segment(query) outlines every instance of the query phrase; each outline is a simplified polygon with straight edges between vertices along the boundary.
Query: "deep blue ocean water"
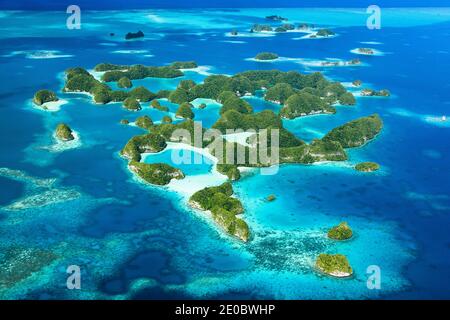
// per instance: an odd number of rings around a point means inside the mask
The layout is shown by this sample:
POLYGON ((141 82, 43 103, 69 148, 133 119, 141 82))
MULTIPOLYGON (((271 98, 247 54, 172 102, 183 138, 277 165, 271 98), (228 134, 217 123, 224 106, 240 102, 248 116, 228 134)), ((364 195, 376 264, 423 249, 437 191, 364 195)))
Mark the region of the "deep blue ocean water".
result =
MULTIPOLYGON (((52 264, 11 287, 0 289, 0 298, 210 298, 355 299, 450 298, 450 292, 450 138, 450 123, 436 120, 445 115, 450 116, 450 85, 447 77, 450 66, 450 9, 405 9, 384 10, 382 30, 367 30, 365 9, 294 9, 82 11, 82 30, 67 30, 65 26, 66 12, 0 11, 0 66, 4 80, 0 88, 0 166, 26 173, 28 178, 14 178, 3 170, 0 177, 0 254, 12 247, 39 248, 52 250, 58 257, 52 264), (359 98, 356 107, 339 107, 336 115, 315 116, 286 121, 284 126, 306 141, 321 137, 331 129, 353 119, 377 112, 384 120, 384 129, 377 139, 365 146, 351 151, 349 162, 308 166, 284 165, 275 176, 249 175, 233 185, 246 208, 245 216, 255 237, 249 244, 241 244, 218 231, 207 218, 187 208, 184 197, 167 189, 145 186, 134 179, 117 153, 131 137, 144 131, 136 127, 119 125, 119 121, 147 114, 156 122, 166 114, 146 107, 138 114, 127 112, 119 104, 95 105, 87 95, 61 93, 63 70, 76 65, 90 70, 99 63, 162 65, 178 60, 193 60, 206 67, 197 72, 186 72, 184 79, 203 80, 208 73, 231 74, 250 69, 296 70, 303 72, 322 71, 328 78, 346 82, 361 79, 367 86, 377 89, 387 88, 394 94, 389 98, 359 98), (333 39, 297 40, 302 33, 289 33, 266 37, 226 37, 230 29, 247 30, 254 23, 262 23, 269 13, 282 15, 297 23, 305 22, 332 27, 339 35, 333 39), (339 252, 347 255, 355 271, 353 279, 333 279, 319 275, 312 270, 313 258, 320 252, 339 252), (44 112, 33 108, 29 99, 41 88, 51 89, 68 102, 57 112, 44 112), (81 145, 69 150, 55 151, 52 133, 58 122, 66 122, 80 135, 81 145), (326 229, 342 220, 348 221, 356 233, 355 239, 342 243, 333 243, 324 236, 326 229), (321 68, 302 63, 330 58, 349 60, 356 57, 363 61, 365 66, 321 68), (83 290, 66 290, 66 267, 73 264, 81 265, 83 290), (381 290, 369 290, 366 286, 366 267, 377 264, 382 271, 381 290), (271 51, 289 59, 262 64, 247 60, 261 51, 271 51), (361 174, 351 168, 358 161, 377 161, 382 169, 374 174, 361 174), (356 56, 350 50, 367 45, 383 52, 383 56, 356 56), (144 30, 146 40, 125 42, 122 37, 127 31, 144 30), (22 199, 44 194, 46 206, 29 205, 22 199), (277 200, 268 204, 263 197, 275 193, 277 200), (48 53, 46 59, 33 59, 36 52, 48 53), (44 187, 45 179, 57 179, 44 187)), ((135 82, 154 91, 164 88, 173 89, 180 80, 146 79, 135 82)), ((219 114, 217 106, 209 105, 204 110, 195 109, 196 118, 209 127, 219 114)), ((256 111, 278 107, 257 97, 247 98, 256 111)), ((209 172, 211 164, 184 169, 193 175, 209 172)), ((172 117, 177 106, 162 100, 170 109, 172 117)), ((152 156, 169 161, 169 155, 164 153, 152 156)))

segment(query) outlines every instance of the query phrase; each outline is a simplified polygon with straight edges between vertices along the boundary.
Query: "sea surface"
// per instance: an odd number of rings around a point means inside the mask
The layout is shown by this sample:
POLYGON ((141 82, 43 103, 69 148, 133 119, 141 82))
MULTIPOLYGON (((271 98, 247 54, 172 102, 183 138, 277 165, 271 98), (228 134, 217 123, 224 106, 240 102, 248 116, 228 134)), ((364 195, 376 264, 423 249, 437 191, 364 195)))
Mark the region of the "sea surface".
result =
MULTIPOLYGON (((420 299, 450 299, 450 120, 442 121, 443 115, 450 119, 450 8, 424 8, 383 9, 381 30, 367 30, 365 9, 233 9, 82 11, 80 30, 67 30, 65 11, 0 11, 0 235, 0 276, 7 276, 5 261, 20 270, 13 279, 0 279, 0 298, 7 299, 201 299, 420 299), (203 214, 187 208, 185 195, 167 188, 148 186, 137 180, 127 169, 127 163, 118 153, 130 137, 145 132, 137 127, 118 124, 121 119, 135 120, 137 116, 148 114, 156 123, 165 115, 173 116, 177 106, 163 100, 170 112, 158 112, 147 105, 138 114, 125 111, 119 103, 95 106, 88 95, 61 93, 64 69, 76 66, 92 69, 99 63, 163 65, 182 60, 196 60, 200 67, 186 72, 183 78, 133 80, 135 86, 143 85, 153 91, 175 88, 181 79, 192 79, 199 83, 209 74, 232 74, 251 69, 275 69, 305 72, 322 71, 328 78, 348 84, 357 79, 363 80, 363 87, 391 90, 390 98, 357 97, 357 106, 337 108, 336 115, 322 115, 284 121, 285 127, 307 142, 320 138, 333 128, 359 117, 378 113, 384 121, 383 131, 372 143, 349 151, 349 161, 308 165, 282 165, 275 176, 251 171, 232 185, 245 207, 245 216, 253 235, 252 241, 244 244, 225 235, 203 214), (246 33, 254 23, 267 23, 264 17, 273 14, 281 15, 296 24, 304 22, 334 29, 338 36, 327 39, 303 39, 304 34, 296 32, 258 35, 246 33), (313 266, 315 257, 321 252, 346 254, 356 274, 351 279, 335 279, 316 273, 313 266), (66 102, 55 113, 36 109, 30 101, 36 91, 45 88, 53 90, 66 102), (356 233, 351 240, 337 243, 326 239, 327 229, 345 219, 356 233), (69 146, 58 144, 51 135, 59 122, 70 124, 81 140, 69 146), (70 290, 66 288, 67 268, 70 264, 81 267, 81 290, 70 290), (333 59, 346 60, 361 58, 362 66, 320 67, 316 62, 333 59), (369 290, 367 268, 376 265, 381 269, 381 289, 369 290), (352 167, 360 161, 376 161, 382 169, 370 174, 356 172, 352 167), (250 59, 262 51, 277 52, 281 58, 272 62, 255 62, 250 59), (356 55, 350 51, 359 47, 372 47, 381 53, 375 56, 356 55), (144 40, 124 41, 124 33, 139 31, 146 33, 144 40), (228 34, 233 28, 242 31, 242 36, 233 37, 228 34), (277 199, 270 203, 263 199, 273 193, 277 199), (50 252, 51 260, 37 253, 50 252)), ((208 100, 205 110, 195 109, 196 118, 209 128, 220 114, 217 105, 208 100)), ((189 176, 209 175, 214 164, 206 159, 203 165, 179 166, 189 176)), ((256 111, 280 108, 256 96, 246 98, 256 111)), ((146 162, 172 161, 168 150, 145 158, 146 162)))

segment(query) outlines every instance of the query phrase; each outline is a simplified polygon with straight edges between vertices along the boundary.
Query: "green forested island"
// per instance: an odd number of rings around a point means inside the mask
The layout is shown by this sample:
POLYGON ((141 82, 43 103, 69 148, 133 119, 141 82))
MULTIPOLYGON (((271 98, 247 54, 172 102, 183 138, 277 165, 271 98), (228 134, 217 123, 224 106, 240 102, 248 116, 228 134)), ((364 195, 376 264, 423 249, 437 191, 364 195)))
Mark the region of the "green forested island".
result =
POLYGON ((75 139, 75 138, 71 129, 67 124, 61 123, 59 124, 58 124, 55 130, 55 134, 56 138, 62 141, 70 141, 75 139))
POLYGON ((380 168, 379 164, 378 164, 374 162, 363 162, 356 165, 355 168, 357 171, 366 172, 371 172, 376 171, 380 168))
POLYGON ((352 275, 353 271, 345 255, 337 254, 320 254, 317 258, 315 266, 320 271, 328 275, 335 277, 348 277, 352 275))
POLYGON ((134 161, 130 161, 129 166, 130 170, 137 174, 141 178, 147 182, 157 185, 165 185, 169 183, 173 179, 183 179, 184 175, 182 171, 164 163, 158 163, 150 164, 134 161))
POLYGON ((333 227, 329 230, 327 234, 330 239, 339 240, 346 240, 351 238, 353 234, 352 230, 346 222, 342 222, 338 225, 333 227))
POLYGON ((189 200, 189 204, 193 207, 198 209, 211 211, 212 216, 215 222, 228 233, 244 241, 248 241, 250 234, 248 226, 245 221, 236 216, 244 212, 242 204, 238 199, 232 197, 233 191, 231 183, 227 182, 217 187, 208 187, 194 193, 189 200))
POLYGON ((136 125, 137 126, 143 129, 149 130, 153 125, 153 121, 152 120, 149 116, 145 115, 136 119, 135 123, 136 125))
POLYGON ((274 60, 278 58, 279 57, 276 53, 266 52, 260 52, 262 53, 258 53, 255 57, 256 60, 274 60))
POLYGON ((366 88, 361 91, 361 95, 364 96, 374 96, 385 97, 389 97, 390 95, 390 94, 389 90, 384 89, 377 91, 378 90, 368 89, 366 88))
POLYGON ((40 106, 45 103, 59 100, 55 92, 54 92, 50 90, 43 89, 36 92, 34 96, 33 101, 35 104, 40 106))

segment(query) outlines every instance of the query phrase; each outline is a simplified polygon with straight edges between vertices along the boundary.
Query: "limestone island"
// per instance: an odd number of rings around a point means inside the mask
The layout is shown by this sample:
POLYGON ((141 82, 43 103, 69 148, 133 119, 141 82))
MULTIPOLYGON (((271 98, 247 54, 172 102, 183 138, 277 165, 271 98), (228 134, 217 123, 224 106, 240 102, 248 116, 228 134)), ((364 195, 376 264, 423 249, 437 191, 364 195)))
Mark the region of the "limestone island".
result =
POLYGON ((195 115, 194 114, 192 110, 192 106, 191 104, 187 102, 183 102, 179 107, 176 113, 175 117, 180 118, 189 119, 193 119, 195 115))
POLYGON ((320 65, 324 67, 328 67, 343 66, 353 66, 360 65, 361 63, 360 59, 352 59, 348 61, 321 61, 320 65))
POLYGON ((141 160, 141 153, 152 153, 159 152, 165 149, 167 145, 166 140, 161 135, 153 133, 148 134, 135 136, 130 139, 120 153, 123 157, 130 160, 139 161, 141 160))
POLYGON ((373 96, 384 97, 388 97, 390 96, 390 92, 389 91, 385 89, 377 91, 378 90, 368 89, 363 89, 361 92, 361 96, 373 96))
POLYGON ((140 103, 134 98, 128 98, 124 100, 123 105, 124 108, 131 111, 138 111, 142 109, 140 103))
POLYGON ((317 258, 315 265, 318 270, 328 275, 339 278, 348 277, 352 275, 353 271, 350 265, 346 256, 339 254, 320 254, 317 258))
POLYGON ((163 124, 172 123, 172 119, 171 117, 166 115, 165 117, 164 115, 161 121, 163 124))
POLYGON ((155 99, 156 100, 152 100, 151 104, 149 105, 153 108, 157 110, 165 112, 169 111, 169 108, 165 106, 161 105, 159 101, 155 99))
POLYGON ((360 80, 356 80, 352 82, 352 85, 355 87, 360 87, 362 85, 362 81, 360 80))
POLYGON ((144 37, 144 33, 141 31, 140 31, 133 33, 134 32, 129 32, 125 35, 125 39, 127 40, 139 38, 143 38, 144 37))
POLYGON ((276 32, 285 32, 293 30, 295 30, 295 26, 292 24, 283 24, 283 25, 276 28, 275 31, 276 32))
POLYGON ((328 29, 319 29, 316 33, 315 35, 318 37, 327 37, 334 36, 335 34, 334 32, 328 29))
POLYGON ((347 240, 351 238, 353 234, 352 229, 348 226, 347 222, 342 222, 338 225, 333 227, 329 230, 327 234, 329 239, 340 240, 347 240))
POLYGON ((363 162, 356 165, 355 168, 357 171, 366 172, 371 172, 379 170, 380 167, 378 163, 372 162, 363 162))
POLYGON ((274 60, 278 58, 279 57, 276 53, 266 52, 261 52, 256 55, 254 59, 258 60, 262 60, 266 61, 267 60, 274 60))
POLYGON ((141 178, 147 182, 151 184, 158 185, 167 185, 173 179, 183 179, 184 175, 182 171, 164 163, 157 163, 149 164, 135 161, 131 161, 128 166, 129 166, 130 170, 137 174, 141 178))
POLYGON ((45 103, 50 102, 57 101, 59 100, 54 91, 43 89, 45 90, 40 90, 36 92, 34 96, 33 101, 36 105, 40 106, 45 103))
POLYGON ((373 49, 369 48, 357 48, 357 50, 356 51, 361 54, 369 55, 373 55, 375 53, 373 49))
POLYGON ((130 88, 132 87, 132 83, 130 79, 127 77, 121 77, 117 82, 118 87, 121 88, 130 88))
POLYGON ((273 28, 269 25, 255 24, 250 30, 251 33, 256 32, 269 32, 273 31, 273 28))
POLYGON ((75 138, 71 129, 69 126, 63 123, 59 123, 56 128, 55 133, 56 138, 63 142, 68 141, 74 140, 75 138))
POLYGON ((278 15, 272 15, 264 17, 268 20, 275 21, 287 21, 288 19, 278 15))
POLYGON ((153 126, 153 122, 151 118, 149 116, 145 115, 136 119, 135 124, 137 126, 143 129, 148 130, 153 126))
POLYGON ((128 125, 129 124, 129 120, 127 119, 121 119, 120 122, 120 124, 124 125, 128 125))
POLYGON ((244 210, 241 202, 237 199, 233 197, 233 189, 231 183, 227 182, 217 187, 208 187, 196 192, 190 197, 189 204, 194 208, 205 211, 210 211, 213 219, 219 226, 229 234, 232 235, 245 242, 249 240, 250 233, 247 223, 242 219, 237 217, 237 215, 242 214, 244 210))
POLYGON ((272 201, 276 200, 276 196, 273 194, 271 194, 269 195, 265 198, 267 202, 272 202, 272 201))

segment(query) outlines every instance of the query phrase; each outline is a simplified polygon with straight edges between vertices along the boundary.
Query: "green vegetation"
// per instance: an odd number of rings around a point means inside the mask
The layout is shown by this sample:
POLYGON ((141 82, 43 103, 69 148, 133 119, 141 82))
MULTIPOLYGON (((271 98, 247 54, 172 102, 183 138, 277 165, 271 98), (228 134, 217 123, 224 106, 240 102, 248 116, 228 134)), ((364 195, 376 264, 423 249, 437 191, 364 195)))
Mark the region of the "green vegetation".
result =
POLYGON ((135 123, 136 125, 137 126, 143 129, 149 130, 153 125, 153 121, 152 120, 149 116, 145 115, 136 119, 135 123))
POLYGON ((378 163, 372 162, 363 162, 356 165, 355 168, 357 171, 366 172, 371 172, 379 170, 380 167, 378 163))
POLYGON ((151 104, 150 104, 152 108, 156 109, 160 111, 166 112, 169 111, 169 108, 166 106, 161 105, 159 101, 155 99, 156 100, 152 100, 151 104))
POLYGON ((343 93, 339 98, 339 103, 343 105, 354 105, 356 104, 356 100, 353 94, 349 92, 345 92, 347 93, 343 93))
POLYGON ((389 91, 385 89, 377 91, 372 89, 364 89, 361 91, 361 95, 364 96, 377 96, 386 97, 390 96, 390 92, 389 91))
POLYGON ((251 28, 250 32, 258 32, 269 31, 269 32, 273 30, 271 26, 269 25, 256 24, 251 28))
POLYGON ((318 36, 323 37, 327 37, 335 35, 336 34, 332 31, 328 29, 321 29, 315 34, 318 36))
POLYGON ((211 211, 214 221, 228 233, 244 241, 248 241, 250 235, 248 225, 241 219, 236 217, 236 215, 243 213, 244 210, 241 202, 237 199, 232 197, 233 191, 231 183, 227 182, 217 187, 208 187, 194 193, 189 200, 189 204, 195 208, 202 210, 207 210, 211 211))
POLYGON ((342 222, 338 225, 333 227, 329 230, 327 234, 329 238, 336 240, 346 240, 351 238, 353 234, 352 229, 350 228, 346 222, 342 222))
MULTIPOLYGON (((233 95, 225 99, 222 103, 223 104, 220 110, 220 114, 222 114, 230 110, 234 110, 241 113, 246 114, 252 113, 253 109, 249 103, 233 94, 233 95)), ((232 92, 226 91, 227 92, 231 93, 232 92)), ((221 95, 223 96, 223 92, 221 95)))
POLYGON ((256 130, 260 129, 273 128, 281 128, 282 124, 281 120, 274 112, 270 110, 266 110, 256 113, 247 114, 243 114, 235 110, 229 110, 224 113, 221 116, 217 121, 212 127, 219 130, 225 134, 227 129, 240 129, 244 130, 252 129, 256 130))
POLYGON ((201 103, 198 107, 199 109, 203 109, 206 108, 207 105, 205 103, 201 103))
POLYGON ((306 145, 306 144, 296 147, 284 148, 280 148, 280 163, 297 163, 310 164, 315 162, 326 161, 342 161, 347 160, 347 156, 345 151, 339 143, 335 141, 327 141, 315 139, 310 144, 306 145))
POLYGON ((40 90, 35 93, 33 100, 34 103, 39 106, 47 102, 56 101, 58 101, 59 100, 55 93, 54 91, 48 90, 43 89, 45 90, 40 90))
POLYGON ((177 89, 173 91, 170 93, 168 98, 170 102, 178 104, 181 104, 185 102, 189 102, 191 100, 189 96, 189 92, 186 90, 182 88, 177 88, 177 89))
POLYGON ((139 86, 130 91, 129 90, 128 96, 137 100, 141 102, 147 102, 157 97, 156 96, 156 95, 144 87, 143 86, 139 86))
POLYGON ((59 140, 63 141, 67 141, 74 140, 75 138, 71 129, 69 126, 63 123, 59 123, 61 124, 58 124, 55 131, 55 135, 59 140))
POLYGON ((103 74, 102 79, 104 82, 117 81, 122 77, 126 77, 131 80, 142 79, 150 77, 159 78, 174 78, 178 77, 183 76, 183 72, 171 66, 151 66, 137 65, 127 66, 126 70, 119 70, 119 69, 108 71, 103 74))
POLYGON ((363 145, 367 142, 371 140, 381 131, 383 124, 381 119, 377 113, 372 115, 354 120, 347 123, 330 131, 323 139, 325 141, 334 141, 338 142, 345 148, 349 148, 358 147, 363 145))
POLYGON ((268 195, 265 199, 267 200, 265 201, 271 202, 275 200, 276 200, 276 196, 273 194, 268 195))
POLYGON ((223 164, 219 163, 218 165, 217 163, 217 171, 227 176, 231 181, 239 180, 241 176, 240 173, 240 172, 237 166, 233 164, 223 164))
POLYGON ((301 93, 291 95, 287 100, 284 105, 280 112, 280 116, 291 119, 301 116, 323 113, 335 113, 336 111, 334 107, 327 103, 319 97, 311 94, 307 92, 299 92, 301 93))
POLYGON ((162 120, 160 121, 164 124, 165 123, 172 123, 172 118, 169 116, 163 116, 162 120))
POLYGON ((180 81, 177 87, 185 90, 189 90, 197 85, 196 84, 193 80, 183 80, 181 81, 180 81))
POLYGON ((258 53, 255 57, 255 59, 260 60, 273 60, 278 58, 279 57, 276 53, 266 52, 260 52, 262 53, 258 53))
POLYGON ((129 120, 127 119, 121 119, 120 122, 120 124, 127 125, 129 124, 129 120))
POLYGON ((120 152, 121 156, 130 160, 139 161, 141 160, 141 153, 158 152, 163 150, 167 147, 166 140, 161 135, 154 133, 150 133, 148 134, 135 136, 130 139, 125 146, 120 152))
POLYGON ((185 102, 181 104, 176 112, 176 117, 181 118, 189 119, 193 119, 195 115, 192 110, 192 106, 190 103, 186 102, 185 102))
POLYGON ((347 277, 352 275, 353 271, 345 255, 337 254, 320 254, 316 261, 316 266, 320 271, 332 276, 339 277, 347 277))
POLYGON ((177 62, 173 62, 170 66, 175 69, 188 69, 197 68, 198 66, 196 62, 194 61, 175 61, 177 62))
MULTIPOLYGON (((153 126, 150 130, 151 132, 162 135, 166 141, 176 142, 180 142, 193 145, 194 141, 194 135, 195 126, 194 121, 190 119, 186 119, 185 121, 179 122, 175 124, 171 123, 161 123, 163 124, 153 126), (191 137, 181 136, 173 136, 174 131, 178 129, 183 129, 188 131, 191 137)), ((212 140, 204 139, 203 143, 203 147, 207 146, 212 140)), ((207 130, 201 127, 202 133, 203 133, 207 130)))
POLYGON ((359 48, 356 50, 360 53, 365 54, 372 55, 374 54, 374 50, 370 48, 359 48))
POLYGON ((131 111, 138 111, 142 109, 140 103, 134 98, 126 98, 124 102, 123 103, 124 108, 131 111))
POLYGON ((272 87, 267 90, 265 96, 264 95, 265 100, 266 100, 281 104, 284 104, 287 99, 291 96, 295 94, 295 91, 290 84, 286 83, 277 83, 272 87))
POLYGON ((94 70, 98 72, 102 72, 116 70, 125 70, 129 67, 125 65, 117 65, 109 63, 99 63, 101 64, 97 64, 94 68, 94 70))
POLYGON ((288 19, 281 16, 275 15, 269 15, 271 16, 266 16, 267 21, 268 20, 277 21, 284 21, 288 20, 288 19))
POLYGON ((119 88, 130 88, 132 87, 132 83, 130 79, 126 77, 123 77, 118 80, 117 84, 119 88))
POLYGON ((129 168, 134 172, 141 178, 147 182, 152 184, 159 185, 165 185, 169 183, 173 179, 183 179, 184 175, 182 171, 164 163, 158 163, 150 164, 134 161, 129 162, 129 168))
POLYGON ((356 87, 358 87, 362 85, 362 81, 360 80, 356 80, 352 82, 352 85, 356 87))

